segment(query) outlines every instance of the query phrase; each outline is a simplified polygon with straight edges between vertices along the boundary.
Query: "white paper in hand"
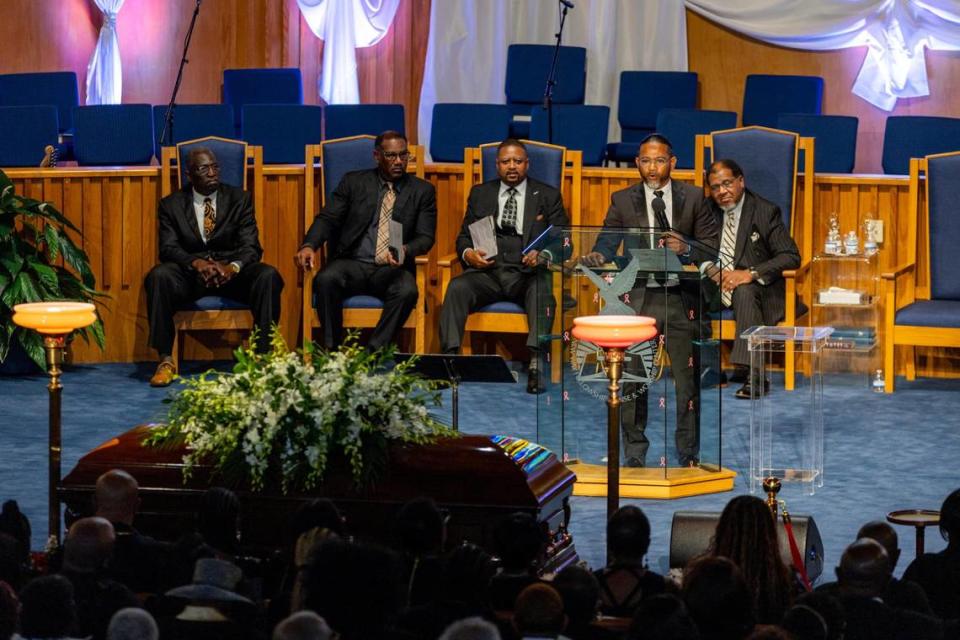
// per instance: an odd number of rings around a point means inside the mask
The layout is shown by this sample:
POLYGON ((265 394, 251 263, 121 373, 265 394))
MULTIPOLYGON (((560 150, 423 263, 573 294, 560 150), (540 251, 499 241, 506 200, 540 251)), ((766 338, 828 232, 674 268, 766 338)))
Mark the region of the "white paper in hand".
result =
POLYGON ((484 217, 468 226, 474 250, 485 252, 484 258, 488 260, 497 255, 497 247, 494 216, 490 215, 484 217))
POLYGON ((403 244, 403 227, 402 223, 391 219, 389 222, 389 234, 388 247, 393 253, 395 258, 398 262, 403 263, 405 259, 403 244))

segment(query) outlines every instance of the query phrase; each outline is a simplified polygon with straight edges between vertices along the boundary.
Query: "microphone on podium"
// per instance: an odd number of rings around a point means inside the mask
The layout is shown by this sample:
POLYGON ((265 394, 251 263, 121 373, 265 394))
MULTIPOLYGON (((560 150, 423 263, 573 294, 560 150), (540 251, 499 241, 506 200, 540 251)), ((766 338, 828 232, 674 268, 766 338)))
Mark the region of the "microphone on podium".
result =
POLYGON ((576 8, 575 7, 574 3, 570 0, 559 0, 560 4, 561 4, 567 8, 570 9, 576 8))

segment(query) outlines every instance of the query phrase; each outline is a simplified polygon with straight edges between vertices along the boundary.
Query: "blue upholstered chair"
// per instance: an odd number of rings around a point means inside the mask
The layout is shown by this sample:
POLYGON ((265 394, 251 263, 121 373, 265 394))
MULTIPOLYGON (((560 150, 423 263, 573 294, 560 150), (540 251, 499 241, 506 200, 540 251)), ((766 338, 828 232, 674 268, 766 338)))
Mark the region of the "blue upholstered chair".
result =
POLYGON ((35 167, 40 165, 45 156, 45 151, 48 146, 56 146, 58 138, 58 123, 57 108, 53 105, 38 105, 34 106, 16 106, 0 107, 0 167, 35 167))
POLYGON ((0 74, 0 106, 12 106, 53 105, 57 108, 59 129, 62 134, 73 130, 73 109, 79 105, 79 94, 76 73, 71 72, 53 72, 0 74))
MULTIPOLYGON (((262 150, 243 141, 214 137, 180 142, 174 147, 163 147, 161 155, 161 197, 167 196, 175 189, 183 188, 188 183, 187 165, 190 149, 200 146, 210 149, 215 155, 220 168, 220 179, 223 183, 246 189, 250 186, 259 229, 263 229, 263 173, 262 150), (248 173, 252 173, 252 183, 247 179, 248 173)), ((199 331, 240 331, 249 332, 253 327, 253 318, 247 305, 229 298, 218 296, 205 296, 179 309, 174 315, 175 334, 172 355, 174 365, 179 372, 179 364, 183 357, 184 341, 182 334, 199 331)))
MULTIPOLYGON (((545 86, 554 54, 554 45, 514 44, 508 47, 505 86, 506 103, 515 119, 511 122, 510 136, 516 138, 531 138, 529 120, 524 120, 531 115, 532 108, 542 104, 545 86)), ((557 76, 553 96, 554 105, 584 104, 586 76, 586 48, 565 46, 560 48, 557 76)))
POLYGON ((960 150, 960 118, 928 116, 888 116, 885 127, 882 157, 882 165, 884 173, 906 175, 910 169, 910 159, 960 150))
POLYGON ((956 204, 960 196, 960 152, 951 152, 910 160, 910 223, 907 230, 906 260, 882 275, 885 322, 884 359, 886 392, 893 392, 895 377, 895 347, 906 347, 905 367, 907 380, 915 380, 915 346, 960 348, 960 278, 956 266, 957 247, 960 243, 960 218, 956 214, 956 204), (926 181, 919 180, 925 174, 926 181))
POLYGON ((730 129, 736 127, 737 113, 730 111, 724 111, 678 108, 670 108, 659 111, 656 122, 656 131, 670 140, 674 153, 677 158, 677 169, 692 169, 695 165, 695 158, 696 136, 716 131, 730 129))
POLYGON ((79 165, 149 165, 154 153, 153 124, 151 106, 146 104, 123 104, 119 105, 100 105, 76 107, 73 112, 74 126, 74 156, 79 165))
POLYGON ((212 136, 229 139, 236 135, 233 108, 227 104, 177 104, 174 110, 173 140, 168 142, 169 131, 164 136, 164 141, 159 139, 164 128, 167 105, 154 105, 153 110, 155 149, 155 156, 160 160, 163 146, 171 146, 181 142, 212 136))
POLYGON ((371 135, 375 136, 387 130, 393 130, 405 134, 405 114, 403 105, 397 104, 360 104, 358 105, 329 105, 325 107, 325 132, 324 139, 331 140, 363 135, 371 135))
POLYGON ((753 74, 746 77, 742 114, 742 126, 756 125, 776 128, 779 113, 797 113, 820 114, 822 104, 823 80, 820 76, 775 75, 753 74))
MULTIPOLYGON (((572 150, 582 151, 582 162, 584 166, 601 166, 604 161, 607 143, 610 111, 608 106, 578 105, 553 105, 553 144, 572 150)), ((531 138, 537 142, 548 142, 548 115, 546 110, 541 107, 533 107, 530 130, 531 138)))
POLYGON ((300 164, 304 158, 304 150, 307 145, 319 144, 322 139, 322 107, 307 105, 292 105, 253 104, 242 107, 242 138, 250 144, 263 147, 264 164, 300 164))
MULTIPOLYGON (((327 140, 320 144, 306 146, 304 169, 305 173, 304 188, 305 195, 304 218, 305 231, 312 224, 317 213, 324 206, 343 177, 348 172, 377 167, 373 156, 375 136, 361 135, 341 139, 327 140), (316 164, 319 159, 321 173, 318 191, 315 180, 316 164)), ((427 255, 416 256, 416 271, 415 275, 419 296, 417 304, 405 322, 402 328, 413 330, 413 352, 420 353, 425 352, 426 336, 426 279, 429 260, 427 255)), ((343 303, 343 327, 365 329, 376 327, 382 313, 383 301, 373 296, 359 295, 346 298, 343 303)), ((302 329, 304 344, 311 341, 314 328, 321 326, 315 310, 313 289, 313 273, 305 273, 303 282, 302 329)), ((424 175, 424 151, 421 145, 407 145, 411 155, 408 171, 421 179, 424 175)))
POLYGON ((231 105, 234 112, 234 125, 236 134, 240 133, 242 107, 247 104, 303 104, 303 94, 300 68, 256 68, 254 69, 224 69, 223 74, 223 103, 231 105))
POLYGON ((487 142, 505 139, 508 135, 511 116, 509 108, 503 105, 457 103, 437 103, 433 107, 430 148, 430 154, 433 162, 463 162, 465 149, 476 147, 487 142))
MULTIPOLYGON (((524 140, 529 160, 528 175, 562 191, 566 172, 570 173, 571 183, 564 201, 571 224, 576 226, 580 221, 582 165, 580 152, 566 149, 562 147, 534 141, 524 140)), ((473 333, 513 334, 528 335, 528 324, 526 314, 522 306, 512 302, 503 301, 491 304, 468 315, 461 350, 465 354, 472 354, 472 337, 473 333)), ((467 150, 464 166, 464 212, 470 189, 476 184, 497 179, 496 161, 498 141, 467 150)), ((454 253, 444 256, 438 260, 442 302, 451 280, 463 270, 459 256, 454 253)), ((558 381, 562 359, 562 342, 555 338, 550 340, 552 380, 558 381)), ((557 325, 551 335, 559 334, 557 325)), ((561 288, 557 283, 555 290, 560 292, 561 288)))
MULTIPOLYGON (((697 100, 697 74, 692 72, 649 71, 625 71, 620 73, 620 80, 617 116, 622 132, 621 142, 607 144, 607 161, 632 163, 637 155, 640 141, 647 135, 656 131, 662 132, 657 123, 658 115, 663 109, 695 109, 697 100)), ((728 128, 736 125, 735 121, 729 125, 695 132, 703 133, 720 128, 728 128)), ((692 153, 693 141, 691 137, 690 148, 692 153)))
POLYGON ((801 136, 815 138, 815 165, 818 172, 825 173, 852 173, 855 165, 858 118, 850 116, 799 114, 781 114, 778 119, 778 129, 796 132, 801 136))
MULTIPOLYGON (((801 256, 801 266, 796 270, 785 271, 786 297, 785 317, 781 324, 796 327, 797 319, 803 313, 797 309, 798 278, 802 278, 808 269, 812 254, 813 193, 815 148, 813 138, 802 138, 796 133, 761 127, 746 127, 697 136, 696 162, 694 174, 695 184, 703 187, 707 163, 716 159, 727 158, 735 160, 743 170, 747 188, 779 206, 785 226, 797 243, 801 256), (804 184, 802 201, 797 198, 798 160, 801 148, 804 152, 803 180, 804 184)), ((713 317, 713 331, 721 339, 734 339, 736 327, 731 309, 727 309, 713 317)), ((795 356, 792 344, 788 343, 785 352, 785 388, 791 391, 794 387, 795 356)))

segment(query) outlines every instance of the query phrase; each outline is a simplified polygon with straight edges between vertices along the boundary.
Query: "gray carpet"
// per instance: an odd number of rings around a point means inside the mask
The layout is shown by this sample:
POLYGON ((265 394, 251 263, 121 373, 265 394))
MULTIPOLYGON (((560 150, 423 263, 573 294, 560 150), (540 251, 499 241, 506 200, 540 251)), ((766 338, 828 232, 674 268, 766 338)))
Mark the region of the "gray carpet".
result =
MULTIPOLYGON (((828 380, 825 393, 825 485, 814 495, 807 495, 799 485, 787 484, 781 494, 794 514, 813 514, 822 534, 826 552, 824 579, 829 579, 842 551, 862 523, 901 508, 938 508, 946 495, 960 484, 960 476, 953 465, 960 456, 960 435, 956 427, 960 413, 960 381, 923 379, 912 383, 900 380, 894 395, 872 394, 863 378, 828 380)), ((114 365, 70 367, 63 379, 64 473, 70 470, 82 454, 133 425, 163 419, 167 391, 148 387, 152 364, 114 365)), ((41 548, 45 532, 47 411, 46 377, 0 378, 0 499, 16 498, 34 525, 34 547, 41 548)), ((739 474, 734 492, 670 501, 630 501, 643 508, 651 520, 653 535, 648 564, 655 570, 666 571, 671 516, 675 510, 720 511, 730 496, 748 491, 745 476, 749 462, 749 403, 733 399, 735 384, 717 393, 723 416, 722 463, 739 474)), ((472 433, 499 433, 537 440, 537 397, 525 394, 522 374, 518 385, 466 384, 461 389, 461 429, 472 433)), ((579 554, 594 568, 604 563, 604 498, 573 498, 572 531, 579 554)), ((564 439, 569 453, 574 442, 583 458, 599 458, 605 445, 605 411, 596 399, 586 418, 569 419, 564 439)), ((782 392, 782 381, 775 381, 774 406, 788 421, 804 410, 801 395, 782 392)), ((901 573, 914 556, 913 530, 899 527, 903 553, 897 573, 901 573)), ((936 529, 927 533, 927 550, 938 550, 944 545, 936 529)), ((543 428, 541 439, 558 447, 559 430, 543 428)), ((541 415, 550 415, 544 406, 540 395, 541 415)))

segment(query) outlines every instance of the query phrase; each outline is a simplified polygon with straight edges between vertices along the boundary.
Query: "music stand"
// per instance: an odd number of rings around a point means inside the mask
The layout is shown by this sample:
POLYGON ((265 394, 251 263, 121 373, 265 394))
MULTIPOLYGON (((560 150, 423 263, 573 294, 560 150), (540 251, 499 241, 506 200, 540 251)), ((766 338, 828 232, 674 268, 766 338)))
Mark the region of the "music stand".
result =
POLYGON ((458 431, 458 417, 459 383, 464 382, 516 383, 514 376, 503 357, 496 355, 419 354, 396 353, 394 358, 397 363, 408 361, 411 357, 418 356, 411 371, 431 380, 440 380, 449 382, 452 390, 452 429, 458 431))

